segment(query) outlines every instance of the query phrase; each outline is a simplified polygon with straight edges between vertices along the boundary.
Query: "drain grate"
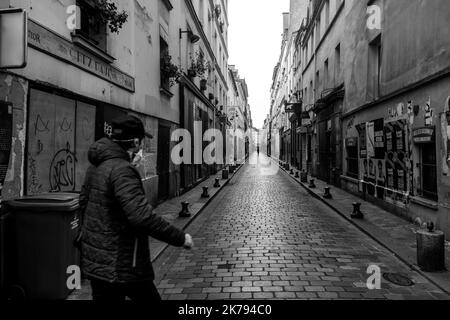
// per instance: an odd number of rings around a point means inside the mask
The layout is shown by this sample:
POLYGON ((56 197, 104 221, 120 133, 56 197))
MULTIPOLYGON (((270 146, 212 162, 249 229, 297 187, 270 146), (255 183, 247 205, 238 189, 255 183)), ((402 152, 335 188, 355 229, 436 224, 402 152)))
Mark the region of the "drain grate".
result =
POLYGON ((396 285, 405 287, 409 287, 414 286, 415 283, 408 277, 400 274, 392 273, 384 273, 383 276, 384 279, 396 285))

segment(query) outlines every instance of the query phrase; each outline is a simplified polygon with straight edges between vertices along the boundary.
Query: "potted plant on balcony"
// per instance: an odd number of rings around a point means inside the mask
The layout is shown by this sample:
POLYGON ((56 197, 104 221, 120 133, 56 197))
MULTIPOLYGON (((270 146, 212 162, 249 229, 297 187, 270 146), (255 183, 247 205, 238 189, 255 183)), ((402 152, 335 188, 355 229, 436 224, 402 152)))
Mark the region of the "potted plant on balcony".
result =
POLYGON ((177 66, 172 63, 172 57, 167 53, 161 57, 160 65, 161 75, 161 80, 163 87, 169 87, 169 88, 175 85, 178 81, 181 76, 181 72, 177 66))
POLYGON ((205 58, 203 54, 196 52, 194 57, 191 53, 191 62, 190 67, 188 70, 188 76, 192 78, 199 77, 205 79, 206 74, 209 72, 210 68, 210 64, 205 58))
POLYGON ((116 4, 109 0, 93 0, 94 4, 98 10, 98 19, 103 22, 107 24, 109 28, 112 33, 119 33, 120 30, 126 22, 128 18, 128 15, 126 11, 119 12, 116 4))
POLYGON ((219 4, 215 6, 215 13, 217 18, 219 18, 222 12, 222 9, 220 5, 219 4))

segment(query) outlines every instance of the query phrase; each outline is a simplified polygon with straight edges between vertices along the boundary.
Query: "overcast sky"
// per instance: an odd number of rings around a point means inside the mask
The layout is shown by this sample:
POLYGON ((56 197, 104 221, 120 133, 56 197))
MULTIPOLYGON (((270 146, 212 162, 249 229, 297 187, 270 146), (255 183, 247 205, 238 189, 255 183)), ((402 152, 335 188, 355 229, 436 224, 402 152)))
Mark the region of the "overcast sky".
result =
POLYGON ((278 60, 280 54, 281 38, 283 23, 282 12, 289 12, 289 0, 229 0, 229 52, 230 56, 229 63, 236 66, 241 77, 246 79, 249 89, 249 101, 251 108, 253 121, 256 128, 262 128, 265 119, 270 110, 270 92, 273 70, 278 60))

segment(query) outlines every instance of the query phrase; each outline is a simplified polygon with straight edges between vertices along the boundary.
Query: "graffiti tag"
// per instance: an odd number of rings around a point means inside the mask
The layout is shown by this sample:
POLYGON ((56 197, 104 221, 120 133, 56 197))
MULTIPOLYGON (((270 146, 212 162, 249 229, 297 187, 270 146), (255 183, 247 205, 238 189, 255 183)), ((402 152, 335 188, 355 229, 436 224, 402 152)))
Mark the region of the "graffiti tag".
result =
POLYGON ((34 127, 35 127, 35 135, 37 135, 37 133, 48 132, 50 132, 49 123, 49 121, 45 122, 44 121, 40 115, 37 115, 37 116, 34 127))
POLYGON ((75 191, 75 171, 77 159, 75 153, 71 149, 70 143, 68 141, 66 148, 61 150, 56 153, 51 163, 49 177, 50 186, 52 191, 56 192, 67 191, 75 191))

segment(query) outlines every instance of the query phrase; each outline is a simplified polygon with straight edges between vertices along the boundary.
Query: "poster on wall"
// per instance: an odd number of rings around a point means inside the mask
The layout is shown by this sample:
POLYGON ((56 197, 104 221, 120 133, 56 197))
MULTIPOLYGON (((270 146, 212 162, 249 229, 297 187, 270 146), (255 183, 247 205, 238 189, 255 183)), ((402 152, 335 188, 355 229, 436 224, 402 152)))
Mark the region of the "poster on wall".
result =
POLYGON ((374 159, 369 159, 368 162, 369 166, 368 175, 370 179, 375 179, 376 175, 376 163, 375 165, 376 160, 374 159))
POLYGON ((368 124, 367 122, 367 127, 366 131, 367 137, 367 157, 370 158, 375 158, 375 123, 373 122, 369 122, 368 124))
POLYGON ((387 188, 393 190, 394 188, 394 169, 392 167, 388 167, 387 170, 387 188))
POLYGON ((359 140, 360 149, 359 151, 361 160, 362 159, 366 159, 367 157, 367 151, 366 144, 367 146, 366 129, 366 124, 362 124, 355 127, 357 128, 359 135, 359 140))
POLYGON ((361 171, 360 169, 361 175, 360 179, 362 180, 366 180, 369 176, 369 170, 368 159, 361 159, 360 161, 360 165, 361 171))
POLYGON ((383 160, 377 160, 376 171, 377 191, 377 198, 380 199, 384 199, 385 195, 386 181, 386 176, 385 161, 383 160))
POLYGON ((392 152, 393 150, 393 136, 392 132, 386 132, 386 151, 388 152, 392 152))
POLYGON ((398 169, 397 172, 397 189, 400 191, 406 191, 406 180, 405 171, 401 169, 398 169))
POLYGON ((385 165, 387 174, 386 181, 386 186, 387 188, 385 196, 387 201, 395 205, 402 207, 406 205, 407 200, 406 196, 410 187, 410 183, 408 183, 409 171, 409 145, 406 140, 408 136, 408 121, 400 119, 387 122, 385 126, 386 154, 386 161, 385 165))

